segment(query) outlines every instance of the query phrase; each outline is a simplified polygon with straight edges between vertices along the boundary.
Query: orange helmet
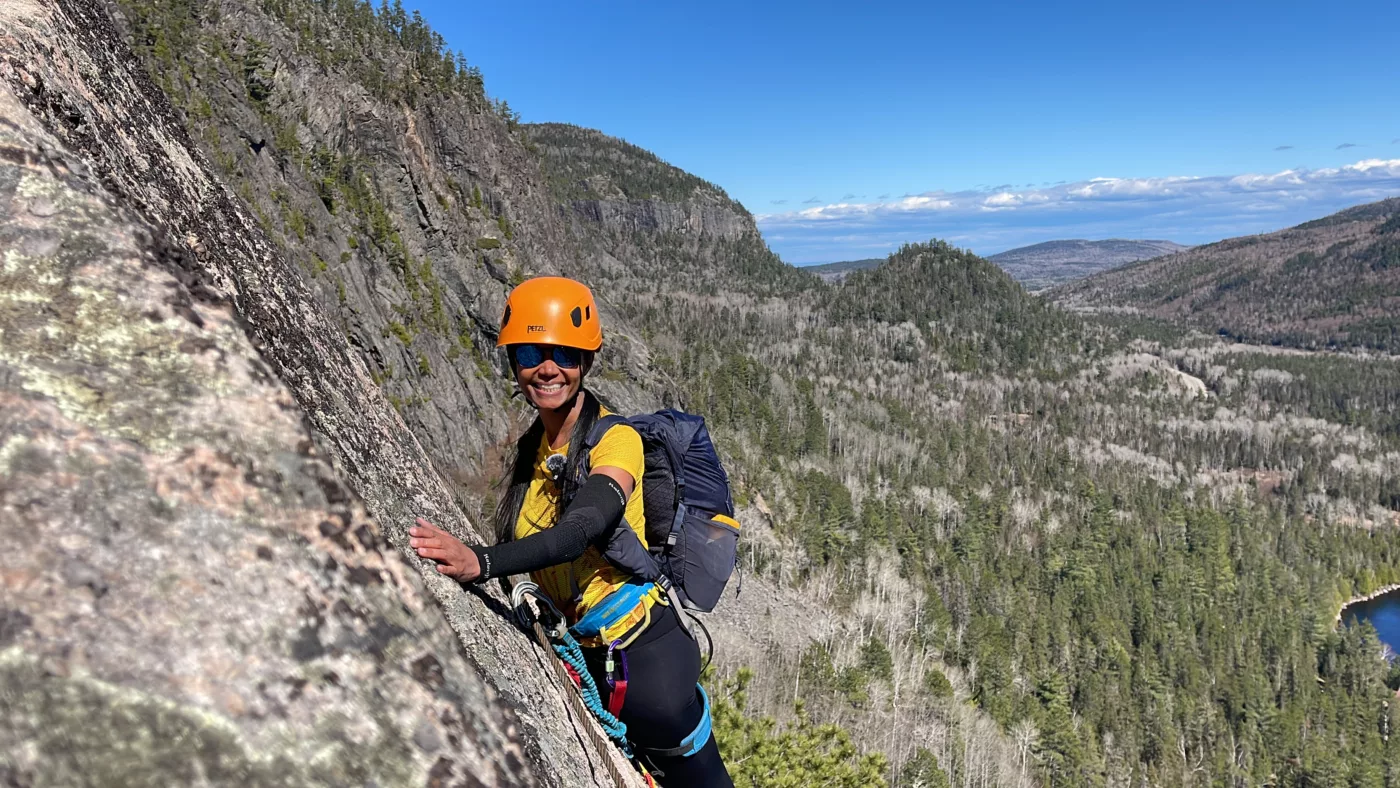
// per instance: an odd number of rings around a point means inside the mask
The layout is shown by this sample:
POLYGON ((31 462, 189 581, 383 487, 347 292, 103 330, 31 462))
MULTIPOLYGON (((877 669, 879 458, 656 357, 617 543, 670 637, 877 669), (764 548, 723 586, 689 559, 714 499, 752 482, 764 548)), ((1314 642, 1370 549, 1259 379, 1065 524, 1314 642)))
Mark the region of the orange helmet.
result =
POLYGON ((514 288, 507 298, 496 347, 528 343, 537 343, 569 347, 596 352, 602 346, 602 331, 596 303, 588 287, 576 281, 561 277, 538 277, 526 281, 514 288))

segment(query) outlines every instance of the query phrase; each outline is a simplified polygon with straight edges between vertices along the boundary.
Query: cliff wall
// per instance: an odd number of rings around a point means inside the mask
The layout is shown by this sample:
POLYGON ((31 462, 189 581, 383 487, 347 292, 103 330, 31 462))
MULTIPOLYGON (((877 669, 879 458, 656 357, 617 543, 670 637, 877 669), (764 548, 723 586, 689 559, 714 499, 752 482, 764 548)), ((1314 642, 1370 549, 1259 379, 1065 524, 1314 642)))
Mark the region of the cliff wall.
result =
MULTIPOLYGON (((28 544, 6 556, 3 650, 7 720, 1 767, 22 784, 139 783, 242 784, 594 784, 597 755, 583 745, 579 730, 542 654, 502 618, 499 598, 471 594, 382 544, 406 553, 404 528, 421 514, 473 541, 477 539, 439 470, 452 464, 452 443, 503 429, 482 412, 426 447, 375 377, 372 327, 350 330, 267 230, 270 222, 241 206, 188 136, 162 91, 148 80, 102 4, 33 2, 0 8, 0 76, 5 138, 6 272, 11 305, 3 314, 6 498, 1 521, 7 544, 28 544), (97 732, 90 717, 103 710, 122 718, 97 732)), ((504 286, 481 289, 476 302, 465 278, 452 297, 470 314, 491 314, 504 286)), ((503 388, 483 374, 479 385, 459 386, 463 407, 503 400, 503 388)), ((405 167, 402 194, 413 192, 420 176, 405 167)), ((362 286, 383 290, 369 260, 362 286)), ((434 209, 428 207, 423 249, 429 249, 434 209)), ((444 339, 412 350, 446 353, 444 339)), ((415 117, 379 120, 413 126, 415 117)))

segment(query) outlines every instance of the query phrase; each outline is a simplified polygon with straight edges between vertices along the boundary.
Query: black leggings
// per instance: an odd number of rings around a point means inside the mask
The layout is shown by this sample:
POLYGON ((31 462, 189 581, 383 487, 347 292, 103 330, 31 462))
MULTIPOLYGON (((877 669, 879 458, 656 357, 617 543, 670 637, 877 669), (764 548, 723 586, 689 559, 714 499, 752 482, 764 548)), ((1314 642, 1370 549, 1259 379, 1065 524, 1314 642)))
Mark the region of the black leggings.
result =
MULTIPOLYGON (((700 671, 700 652, 697 644, 680 625, 677 611, 658 604, 653 610, 654 621, 626 651, 628 670, 628 687, 619 717, 628 727, 628 738, 639 748, 644 762, 655 765, 657 782, 664 788, 732 788, 733 783, 726 770, 713 735, 700 751, 691 757, 649 755, 645 748, 669 749, 676 746, 701 723, 703 703, 696 686, 700 671)), ((605 668, 606 649, 584 649, 585 660, 606 704, 608 698, 605 668)), ((615 674, 621 676, 620 664, 615 674)))

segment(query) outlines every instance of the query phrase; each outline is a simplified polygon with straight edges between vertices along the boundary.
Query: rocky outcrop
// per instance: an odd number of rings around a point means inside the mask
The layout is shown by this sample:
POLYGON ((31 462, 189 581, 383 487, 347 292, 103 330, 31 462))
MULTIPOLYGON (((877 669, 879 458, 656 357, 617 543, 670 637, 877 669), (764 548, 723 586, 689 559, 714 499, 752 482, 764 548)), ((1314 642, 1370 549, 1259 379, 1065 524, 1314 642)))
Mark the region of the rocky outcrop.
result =
MULTIPOLYGON (((603 246, 610 247, 640 240, 644 243, 673 234, 681 243, 694 248, 699 241, 711 244, 758 236, 751 214, 716 185, 665 162, 651 152, 598 131, 560 123, 527 125, 525 134, 533 148, 540 153, 550 189, 576 235, 588 236, 601 232, 613 238, 603 246)), ((629 258, 625 248, 619 259, 629 258)))
POLYGON ((749 233, 756 233, 751 217, 734 212, 728 204, 704 199, 679 203, 672 203, 655 200, 581 200, 570 203, 572 210, 581 221, 597 225, 607 232, 628 235, 639 233, 651 234, 672 233, 699 238, 727 240, 737 240, 749 233))
MULTIPOLYGON (((311 3, 279 3, 287 15, 308 14, 295 29, 254 2, 213 2, 194 7, 157 0, 121 2, 114 39, 166 37, 161 53, 145 61, 161 92, 168 92, 177 104, 170 118, 205 155, 277 255, 292 265, 286 275, 320 310, 341 346, 346 342, 443 474, 455 479, 477 474, 491 446, 507 437, 511 426, 506 390, 494 369, 493 336, 509 281, 535 273, 559 270, 559 223, 531 221, 529 217, 554 214, 544 189, 531 174, 534 161, 510 138, 504 121, 468 102, 387 100, 355 78, 357 64, 318 59, 303 37, 331 37, 321 27, 335 24, 311 3)), ((371 45, 357 52, 372 69, 380 66, 371 45)), ((88 148, 105 157, 106 140, 88 148)), ((385 70, 407 67, 394 61, 385 70)))
POLYGON ((543 654, 504 620, 499 598, 469 593, 384 544, 406 548, 403 527, 422 514, 476 542, 433 458, 391 404, 345 332, 253 216, 229 194, 125 46, 100 2, 22 2, 0 6, 0 124, 3 135, 4 302, 0 307, 0 441, 4 609, 0 610, 1 774, 16 784, 332 784, 427 785, 595 784, 597 754, 586 748, 558 685, 543 654))
MULTIPOLYGON (((117 37, 132 40, 160 90, 174 102, 172 119, 185 130, 304 287, 414 435, 442 475, 463 485, 457 497, 474 513, 496 459, 493 451, 527 415, 501 380, 493 344, 506 291, 527 275, 578 271, 574 248, 534 157, 521 143, 510 120, 488 109, 483 94, 425 85, 430 76, 415 71, 422 61, 377 19, 345 11, 350 4, 287 0, 271 3, 220 0, 195 6, 166 0, 118 0, 117 37)), ((600 367, 624 378, 632 372, 611 341, 600 367)), ((625 322, 605 306, 609 340, 629 335, 625 322)))

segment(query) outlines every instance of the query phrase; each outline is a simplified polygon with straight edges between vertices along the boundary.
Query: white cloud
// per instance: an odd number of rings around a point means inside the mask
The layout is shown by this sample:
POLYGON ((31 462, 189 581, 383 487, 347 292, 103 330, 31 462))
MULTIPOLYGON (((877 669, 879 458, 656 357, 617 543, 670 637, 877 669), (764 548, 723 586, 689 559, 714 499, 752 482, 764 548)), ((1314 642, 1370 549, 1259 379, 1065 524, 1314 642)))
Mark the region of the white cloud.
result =
POLYGON ((843 259, 843 248, 897 247, 900 243, 942 236, 988 254, 1026 242, 1075 237, 1155 237, 1194 243, 1274 229, 1325 215, 1346 206, 1400 194, 1400 159, 1366 159, 1342 167, 1227 176, 1180 176, 1149 178, 1102 177, 1035 188, 956 192, 933 191, 870 203, 844 202, 758 216, 757 221, 781 255, 796 262, 843 259), (771 234, 780 230, 785 240, 781 243, 771 234), (861 244, 851 243, 853 234, 862 237, 861 244))
POLYGON ((1231 179, 1230 184, 1244 189, 1273 188, 1284 186, 1303 186, 1305 182, 1301 174, 1293 170, 1286 170, 1272 175, 1240 175, 1231 179))
POLYGON ((1400 176, 1400 160, 1368 159, 1343 167, 1343 171, 1369 172, 1376 170, 1384 171, 1392 176, 1400 176))

